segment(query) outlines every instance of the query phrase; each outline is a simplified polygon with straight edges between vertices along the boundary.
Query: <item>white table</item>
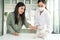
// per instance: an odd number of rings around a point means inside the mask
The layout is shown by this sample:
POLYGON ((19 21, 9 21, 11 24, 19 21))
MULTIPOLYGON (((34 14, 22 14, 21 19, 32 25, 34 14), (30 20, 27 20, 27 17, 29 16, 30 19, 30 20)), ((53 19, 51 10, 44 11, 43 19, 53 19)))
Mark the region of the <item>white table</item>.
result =
MULTIPOLYGON (((10 34, 5 34, 7 35, 0 36, 0 40, 42 40, 39 38, 34 38, 33 39, 34 35, 33 33, 20 33, 20 35, 19 36, 15 36, 10 34)), ((49 36, 46 40, 60 40, 60 34, 53 34, 49 36)))

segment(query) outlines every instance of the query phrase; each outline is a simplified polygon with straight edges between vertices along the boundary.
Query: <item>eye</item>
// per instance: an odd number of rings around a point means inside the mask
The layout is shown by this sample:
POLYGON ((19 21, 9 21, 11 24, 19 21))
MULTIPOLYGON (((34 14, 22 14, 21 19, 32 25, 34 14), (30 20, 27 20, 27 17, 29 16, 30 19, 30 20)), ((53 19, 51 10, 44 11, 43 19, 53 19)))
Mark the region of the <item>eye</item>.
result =
POLYGON ((40 7, 43 7, 43 5, 40 5, 40 7))
POLYGON ((24 10, 26 9, 22 7, 21 9, 24 10))
POLYGON ((43 7, 43 5, 39 5, 39 7, 43 7))
POLYGON ((23 9, 22 7, 21 9, 23 9))
POLYGON ((43 7, 43 5, 40 6, 43 7))

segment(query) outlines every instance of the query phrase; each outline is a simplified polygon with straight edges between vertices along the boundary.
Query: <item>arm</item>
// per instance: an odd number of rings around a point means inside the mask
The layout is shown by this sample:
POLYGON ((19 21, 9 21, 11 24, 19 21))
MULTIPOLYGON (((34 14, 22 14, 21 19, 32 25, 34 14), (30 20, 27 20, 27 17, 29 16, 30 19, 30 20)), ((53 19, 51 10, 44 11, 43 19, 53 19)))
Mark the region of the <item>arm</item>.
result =
POLYGON ((12 34, 16 36, 20 35, 16 32, 15 31, 13 28, 14 27, 10 24, 12 23, 11 20, 12 17, 11 16, 13 15, 9 14, 7 20, 7 31, 12 34))
POLYGON ((52 23, 51 22, 51 18, 49 13, 47 13, 46 18, 47 16, 46 20, 47 24, 47 29, 48 33, 52 33, 53 29, 52 23))
POLYGON ((11 22, 10 18, 11 20, 11 15, 9 13, 7 20, 7 31, 9 31, 9 33, 13 34, 15 32, 10 23, 11 23, 11 22))
POLYGON ((30 24, 25 20, 25 24, 26 28, 29 28, 33 30, 34 30, 38 29, 30 24))
POLYGON ((39 15, 37 11, 36 10, 34 17, 34 24, 35 26, 39 26, 39 22, 37 21, 39 21, 38 17, 39 19, 38 15, 39 15))

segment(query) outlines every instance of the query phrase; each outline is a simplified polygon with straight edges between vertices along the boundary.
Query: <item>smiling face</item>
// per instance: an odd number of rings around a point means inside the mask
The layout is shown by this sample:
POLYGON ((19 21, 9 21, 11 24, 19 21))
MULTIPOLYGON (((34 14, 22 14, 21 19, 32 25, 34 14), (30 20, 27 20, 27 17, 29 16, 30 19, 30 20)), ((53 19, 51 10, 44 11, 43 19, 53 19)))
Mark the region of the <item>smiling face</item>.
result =
POLYGON ((18 12, 19 14, 23 14, 23 13, 25 10, 25 6, 22 6, 18 8, 18 12))

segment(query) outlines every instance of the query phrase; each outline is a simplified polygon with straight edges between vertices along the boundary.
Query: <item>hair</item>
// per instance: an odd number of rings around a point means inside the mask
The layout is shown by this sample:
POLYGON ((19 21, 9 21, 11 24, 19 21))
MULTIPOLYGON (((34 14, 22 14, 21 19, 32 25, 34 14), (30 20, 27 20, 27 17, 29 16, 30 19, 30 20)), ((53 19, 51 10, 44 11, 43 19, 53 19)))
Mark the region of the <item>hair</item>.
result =
MULTIPOLYGON (((38 3, 41 2, 45 4, 46 4, 46 0, 38 0, 37 4, 38 3)), ((47 7, 44 8, 47 9, 47 7)))
MULTIPOLYGON (((18 16, 18 8, 22 6, 25 6, 26 7, 24 3, 22 2, 18 2, 16 6, 14 11, 15 19, 15 24, 19 25, 18 24, 19 20, 18 16)), ((21 16, 22 24, 26 23, 25 22, 25 9, 23 13, 19 15, 20 18, 21 16)))
POLYGON ((40 2, 44 2, 42 3, 46 4, 46 0, 38 0, 38 4, 40 2))

